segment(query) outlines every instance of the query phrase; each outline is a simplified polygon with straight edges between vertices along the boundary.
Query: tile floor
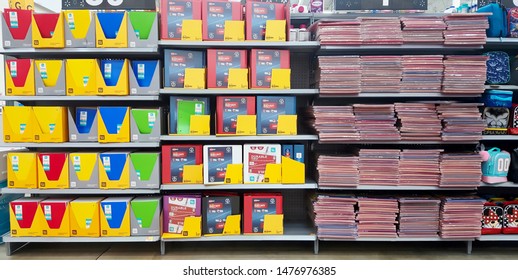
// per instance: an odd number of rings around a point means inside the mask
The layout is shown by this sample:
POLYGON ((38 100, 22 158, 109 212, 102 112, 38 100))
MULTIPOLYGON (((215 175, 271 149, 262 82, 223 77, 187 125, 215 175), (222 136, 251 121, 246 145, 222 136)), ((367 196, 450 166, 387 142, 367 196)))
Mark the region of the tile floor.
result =
POLYGON ((477 242, 473 244, 473 251, 472 255, 467 255, 465 242, 431 242, 427 243, 409 242, 392 243, 386 242, 321 242, 319 255, 313 255, 313 244, 308 242, 291 242, 287 243, 271 242, 256 243, 250 242, 212 242, 166 243, 166 255, 160 256, 159 243, 93 243, 89 244, 73 243, 61 243, 51 244, 47 243, 29 244, 11 256, 7 257, 5 245, 0 245, 0 260, 28 260, 40 259, 59 260, 63 259, 78 260, 101 260, 124 259, 143 260, 161 259, 166 260, 185 259, 240 259, 245 260, 252 259, 283 259, 290 260, 294 259, 317 260, 345 260, 354 259, 365 260, 372 259, 391 260, 395 259, 404 260, 416 259, 433 260, 453 259, 460 260, 480 259, 485 260, 518 260, 518 242, 477 242))

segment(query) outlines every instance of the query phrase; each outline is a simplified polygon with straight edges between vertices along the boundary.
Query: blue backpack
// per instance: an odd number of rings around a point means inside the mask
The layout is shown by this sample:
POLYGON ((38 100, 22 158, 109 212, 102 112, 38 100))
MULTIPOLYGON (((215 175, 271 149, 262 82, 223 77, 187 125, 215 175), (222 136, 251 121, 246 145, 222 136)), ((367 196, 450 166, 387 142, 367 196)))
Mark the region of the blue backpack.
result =
POLYGON ((486 53, 488 60, 486 61, 487 71, 487 75, 486 80, 488 84, 496 85, 497 84, 506 84, 510 81, 511 77, 510 68, 510 60, 509 56, 506 52, 500 51, 492 51, 486 53))
POLYGON ((506 182, 511 160, 511 157, 509 153, 498 148, 493 148, 487 151, 481 151, 480 153, 482 157, 482 181, 490 184, 506 182))
POLYGON ((479 8, 476 12, 483 13, 493 13, 489 17, 488 15, 489 27, 486 31, 488 37, 508 37, 508 20, 507 9, 502 4, 496 3, 491 3, 487 5, 479 8))

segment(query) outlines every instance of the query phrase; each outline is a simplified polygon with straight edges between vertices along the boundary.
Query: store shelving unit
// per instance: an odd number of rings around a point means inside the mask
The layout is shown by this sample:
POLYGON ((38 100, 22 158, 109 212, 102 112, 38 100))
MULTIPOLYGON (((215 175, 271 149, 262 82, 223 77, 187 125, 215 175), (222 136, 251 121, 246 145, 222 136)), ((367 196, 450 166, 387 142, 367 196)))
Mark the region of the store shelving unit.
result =
POLYGON ((160 53, 159 47, 155 48, 74 48, 52 49, 17 48, 11 49, 5 49, 1 51, 3 55, 16 57, 37 58, 61 57, 66 58, 79 58, 112 57, 158 57, 160 53))
POLYGON ((268 135, 260 136, 262 135, 254 136, 218 136, 214 135, 204 136, 192 136, 170 135, 165 135, 161 136, 161 141, 314 141, 318 140, 318 135, 291 135, 293 136, 285 135, 268 135))
POLYGON ((351 187, 318 187, 319 190, 334 190, 339 191, 337 190, 343 191, 352 190, 350 191, 357 190, 361 190, 370 191, 368 190, 377 191, 468 191, 477 189, 475 188, 443 188, 435 186, 394 186, 372 185, 357 185, 359 186, 351 187))
POLYGON ((318 90, 314 89, 299 89, 277 90, 268 90, 246 89, 240 90, 218 89, 205 89, 195 90, 178 88, 165 88, 160 90, 160 95, 201 95, 205 96, 220 95, 258 95, 262 94, 273 95, 318 95, 318 90))
POLYGON ((415 92, 417 93, 363 93, 357 94, 335 95, 330 95, 320 96, 320 98, 327 98, 331 99, 332 98, 351 99, 362 98, 475 98, 480 97, 480 95, 464 94, 454 94, 432 93, 421 93, 415 92))
POLYGON ((223 41, 199 41, 165 40, 159 41, 159 46, 163 47, 172 48, 202 49, 215 48, 231 48, 248 49, 257 48, 280 49, 288 49, 303 52, 313 52, 320 48, 320 44, 316 41, 309 41, 299 42, 295 41, 283 42, 250 41, 237 42, 223 41))
POLYGON ((74 188, 64 189, 28 189, 6 188, 1 188, 0 193, 5 194, 13 194, 36 195, 96 195, 125 195, 148 194, 156 194, 160 193, 160 189, 78 189, 74 188))
POLYGON ((112 143, 106 143, 84 142, 66 142, 64 143, 0 143, 0 147, 9 148, 19 147, 32 148, 59 148, 63 149, 68 148, 93 148, 97 149, 104 148, 156 148, 160 146, 160 142, 144 142, 112 143))
POLYGON ((44 101, 51 101, 68 102, 74 101, 89 102, 96 101, 94 102, 113 101, 156 101, 160 100, 160 96, 157 95, 153 96, 133 96, 128 96, 0 96, 0 101, 15 101, 22 102, 27 101, 31 102, 44 101))
POLYGON ((475 240, 479 241, 518 241, 518 234, 497 234, 495 235, 483 235, 475 240))
POLYGON ((239 184, 217 185, 190 184, 163 184, 160 189, 164 191, 189 190, 196 191, 227 190, 312 190, 317 189, 317 184, 314 182, 308 182, 304 184, 239 184))

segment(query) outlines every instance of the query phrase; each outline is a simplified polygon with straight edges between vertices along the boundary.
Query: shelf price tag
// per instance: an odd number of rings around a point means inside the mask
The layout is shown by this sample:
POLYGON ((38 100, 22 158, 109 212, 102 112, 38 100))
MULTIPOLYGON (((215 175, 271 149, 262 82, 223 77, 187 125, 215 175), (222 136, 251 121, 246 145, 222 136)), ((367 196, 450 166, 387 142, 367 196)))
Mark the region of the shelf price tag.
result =
POLYGON ((228 77, 228 81, 227 85, 228 89, 248 89, 249 85, 248 84, 248 69, 240 68, 230 68, 229 70, 228 77))
POLYGON ((183 20, 182 23, 182 33, 181 40, 192 41, 202 41, 202 20, 183 20))
POLYGON ((278 118, 277 131, 277 135, 297 135, 297 115, 279 115, 278 118))
POLYGON ((252 136, 257 134, 256 131, 256 119, 257 119, 256 115, 238 115, 237 118, 236 131, 236 135, 243 136, 252 136))
POLYGON ((188 134, 192 135, 203 136, 210 135, 210 115, 191 115, 190 118, 190 133, 188 134))
POLYGON ((291 69, 272 69, 270 88, 279 90, 290 89, 291 87, 291 69))
POLYGON ((267 20, 266 22, 265 41, 286 41, 286 20, 267 20))
POLYGON ((245 23, 244 21, 231 20, 227 20, 226 22, 225 20, 224 33, 224 41, 244 41, 245 39, 244 33, 245 23))
POLYGON ((205 89, 205 73, 206 69, 204 68, 187 68, 185 69, 184 80, 184 88, 187 89, 205 89))
POLYGON ((184 165, 183 170, 183 179, 182 183, 187 184, 203 184, 203 164, 199 164, 201 165, 184 165))
POLYGON ((264 223, 263 234, 281 235, 284 234, 283 225, 283 214, 277 214, 273 215, 264 215, 264 223))

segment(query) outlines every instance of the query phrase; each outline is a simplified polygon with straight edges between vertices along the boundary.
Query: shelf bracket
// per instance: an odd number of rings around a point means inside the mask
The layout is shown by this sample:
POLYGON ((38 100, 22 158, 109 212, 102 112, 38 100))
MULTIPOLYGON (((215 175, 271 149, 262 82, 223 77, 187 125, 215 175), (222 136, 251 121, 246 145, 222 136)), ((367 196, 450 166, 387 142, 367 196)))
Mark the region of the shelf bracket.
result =
POLYGON ((18 251, 30 243, 11 242, 5 242, 6 248, 6 255, 9 256, 18 251))

